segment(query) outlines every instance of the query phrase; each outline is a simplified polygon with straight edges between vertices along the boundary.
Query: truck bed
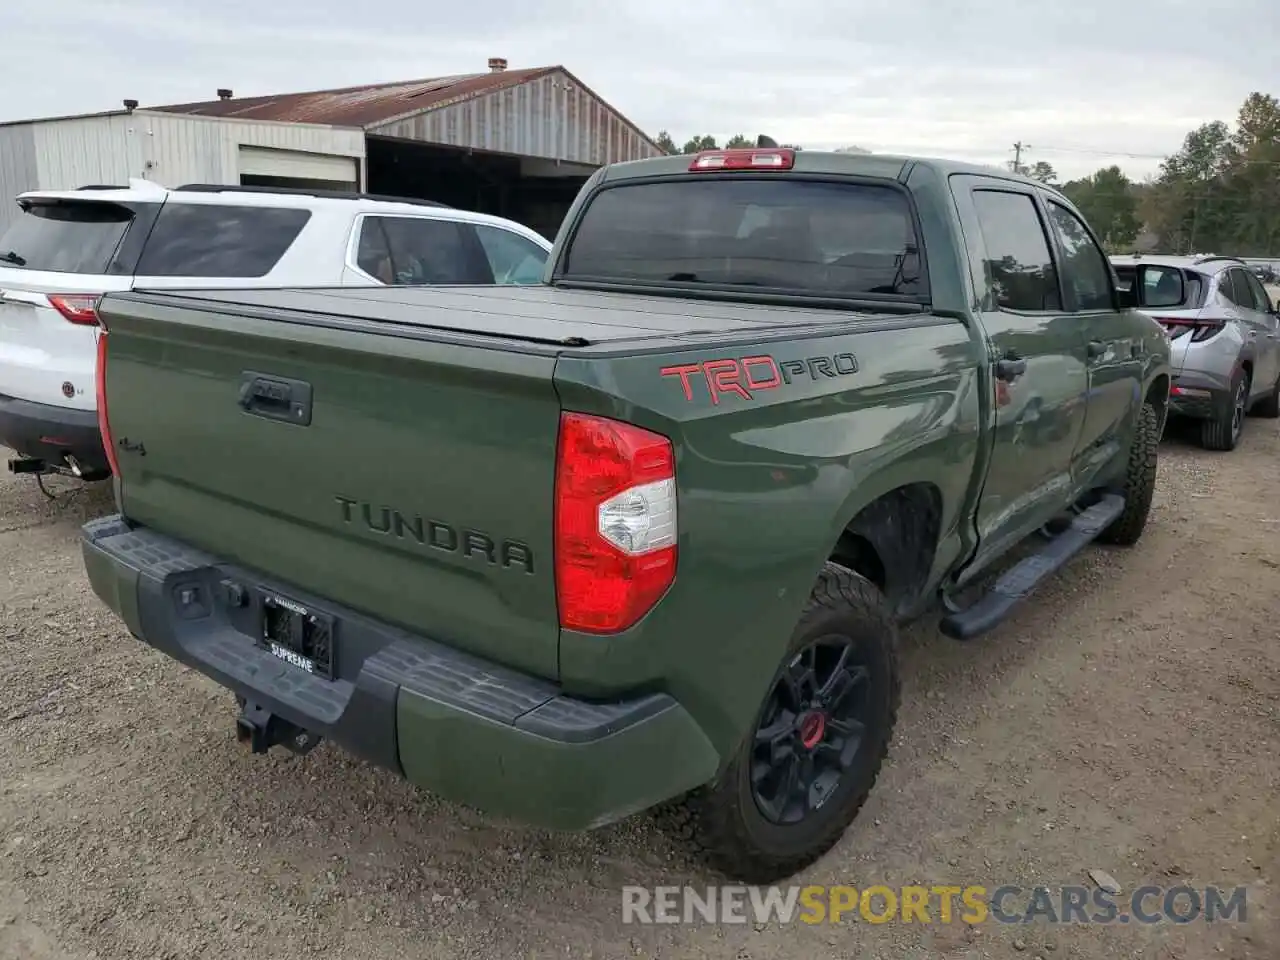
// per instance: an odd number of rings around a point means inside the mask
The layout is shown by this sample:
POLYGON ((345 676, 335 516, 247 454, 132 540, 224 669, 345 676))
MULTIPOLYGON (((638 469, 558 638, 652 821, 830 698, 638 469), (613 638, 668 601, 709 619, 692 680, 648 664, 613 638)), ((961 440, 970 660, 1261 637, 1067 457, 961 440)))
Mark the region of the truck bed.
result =
POLYGON ((543 345, 565 347, 616 344, 654 338, 673 339, 774 328, 828 327, 838 317, 888 320, 884 314, 837 313, 828 308, 797 307, 664 296, 536 286, 497 287, 410 287, 242 289, 148 292, 118 295, 114 299, 235 313, 279 321, 349 328, 375 324, 379 333, 413 337, 416 330, 428 335, 431 331, 494 337, 543 345))

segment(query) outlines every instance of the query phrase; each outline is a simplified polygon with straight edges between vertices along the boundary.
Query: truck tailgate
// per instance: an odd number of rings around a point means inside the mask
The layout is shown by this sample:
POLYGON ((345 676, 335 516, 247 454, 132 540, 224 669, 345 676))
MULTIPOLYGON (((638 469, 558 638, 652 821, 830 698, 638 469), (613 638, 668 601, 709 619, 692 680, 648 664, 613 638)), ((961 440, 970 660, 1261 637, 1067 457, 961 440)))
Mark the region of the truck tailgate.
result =
POLYGON ((557 677, 558 628, 552 562, 552 505, 559 406, 553 383, 555 352, 388 337, 367 329, 295 324, 241 314, 230 303, 191 308, 109 298, 101 308, 109 347, 105 399, 120 473, 121 507, 130 519, 250 569, 285 573, 295 587, 490 659, 549 678, 557 677))

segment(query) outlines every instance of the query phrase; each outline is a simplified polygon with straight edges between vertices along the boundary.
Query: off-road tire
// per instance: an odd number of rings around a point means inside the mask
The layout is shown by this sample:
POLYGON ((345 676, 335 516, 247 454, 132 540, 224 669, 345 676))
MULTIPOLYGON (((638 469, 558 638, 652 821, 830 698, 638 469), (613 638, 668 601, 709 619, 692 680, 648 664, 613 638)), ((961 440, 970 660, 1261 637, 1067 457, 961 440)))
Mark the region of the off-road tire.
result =
POLYGON ((1249 412, 1254 416, 1271 419, 1280 418, 1280 378, 1279 376, 1271 391, 1266 397, 1259 401, 1255 405, 1249 412))
POLYGON ((1222 411, 1218 412, 1212 419, 1200 421, 1200 443, 1203 448, 1214 451, 1227 452, 1235 449, 1242 433, 1243 425, 1243 416, 1238 429, 1235 423, 1235 410, 1238 392, 1243 389, 1247 401, 1249 381, 1246 373, 1242 370, 1236 374, 1231 383, 1231 399, 1222 411))
POLYGON ((1139 540, 1146 525, 1153 497, 1157 474, 1158 452, 1161 431, 1159 417, 1153 405, 1144 403, 1138 414, 1138 424, 1131 444, 1123 489, 1125 500, 1124 511, 1096 538, 1100 543, 1124 546, 1131 546, 1139 540))
POLYGON ((748 768, 757 727, 762 716, 757 716, 732 759, 717 780, 653 811, 663 829, 709 868, 733 881, 763 885, 787 878, 819 859, 839 840, 865 803, 888 753, 900 698, 896 622, 881 591, 867 579, 834 563, 825 564, 796 627, 775 679, 797 653, 819 638, 835 635, 853 640, 867 661, 871 717, 861 747, 828 801, 797 824, 781 825, 770 822, 760 811, 753 793, 748 768))

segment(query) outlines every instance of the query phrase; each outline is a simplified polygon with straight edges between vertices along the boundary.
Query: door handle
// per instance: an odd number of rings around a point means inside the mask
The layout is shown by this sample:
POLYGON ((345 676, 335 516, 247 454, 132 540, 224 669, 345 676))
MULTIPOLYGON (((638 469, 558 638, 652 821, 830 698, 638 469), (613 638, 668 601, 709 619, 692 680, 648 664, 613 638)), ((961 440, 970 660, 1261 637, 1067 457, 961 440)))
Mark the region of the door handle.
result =
POLYGON ((1025 373, 1027 366, 1026 360, 1011 352, 996 362, 995 367, 995 375, 997 379, 1006 382, 1012 382, 1025 373))
POLYGON ((312 414, 312 386, 307 382, 244 370, 241 376, 241 383, 238 399, 239 406, 248 414, 266 419, 277 420, 305 426, 310 425, 312 414))
POLYGON ((1087 346, 1088 358, 1097 358, 1103 356, 1106 352, 1107 346, 1103 341, 1097 340, 1091 340, 1087 346))

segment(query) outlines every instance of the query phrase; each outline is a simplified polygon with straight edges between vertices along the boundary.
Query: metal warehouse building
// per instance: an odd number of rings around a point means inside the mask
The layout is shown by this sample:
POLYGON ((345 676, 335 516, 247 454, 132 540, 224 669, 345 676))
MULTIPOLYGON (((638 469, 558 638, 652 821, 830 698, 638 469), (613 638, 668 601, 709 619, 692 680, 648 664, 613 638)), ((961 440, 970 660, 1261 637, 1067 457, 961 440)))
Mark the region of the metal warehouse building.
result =
POLYGON ((67 189, 96 184, 121 184, 135 176, 171 186, 193 183, 348 189, 436 200, 453 206, 507 216, 552 236, 583 180, 600 164, 661 155, 654 142, 562 66, 508 71, 506 61, 494 58, 484 73, 275 96, 235 98, 232 90, 218 90, 216 100, 140 109, 130 100, 123 110, 100 114, 0 124, 0 228, 18 212, 11 197, 29 189, 67 189))

